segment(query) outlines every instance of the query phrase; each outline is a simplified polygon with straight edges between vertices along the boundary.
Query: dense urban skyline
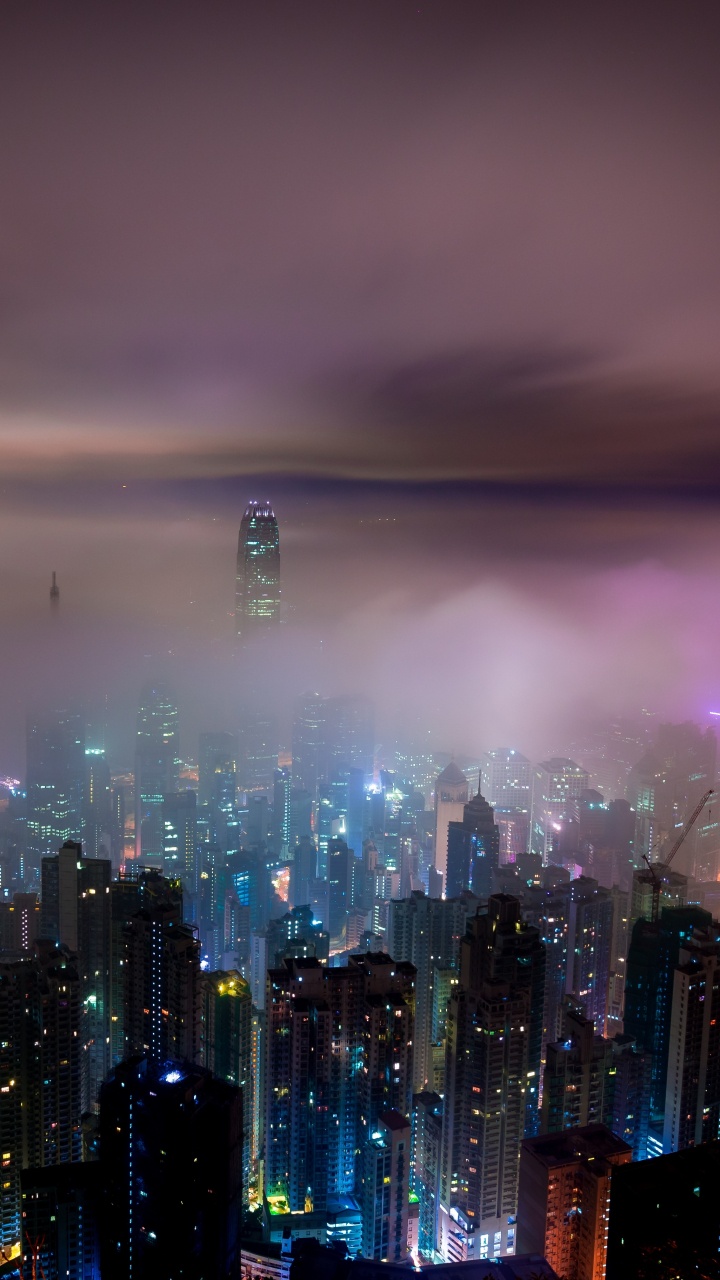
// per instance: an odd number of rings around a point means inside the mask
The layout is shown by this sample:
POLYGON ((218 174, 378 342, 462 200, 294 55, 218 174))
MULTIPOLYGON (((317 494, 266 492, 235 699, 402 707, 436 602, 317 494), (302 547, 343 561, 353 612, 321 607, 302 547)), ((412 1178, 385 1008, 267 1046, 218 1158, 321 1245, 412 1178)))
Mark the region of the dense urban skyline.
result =
POLYGON ((417 0, 126 3, 116 6, 4 4, 0 13, 0 547, 0 1129, 2 1133, 1 1280, 353 1280, 404 1280, 408 1269, 481 1280, 497 1273, 528 1280, 680 1280, 717 1270, 720 1139, 720 814, 718 765, 720 586, 720 166, 720 11, 706 0, 680 8, 417 0))

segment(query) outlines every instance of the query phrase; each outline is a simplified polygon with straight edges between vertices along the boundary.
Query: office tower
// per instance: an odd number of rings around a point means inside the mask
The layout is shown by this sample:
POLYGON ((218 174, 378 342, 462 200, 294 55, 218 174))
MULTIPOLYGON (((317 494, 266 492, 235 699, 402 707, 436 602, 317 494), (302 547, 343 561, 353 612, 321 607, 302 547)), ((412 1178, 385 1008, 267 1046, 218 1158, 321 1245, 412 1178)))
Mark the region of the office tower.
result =
POLYGON ((354 905, 355 878, 356 870, 360 870, 361 864, 343 839, 335 838, 330 841, 328 847, 328 896, 329 914, 328 927, 333 945, 341 946, 345 935, 346 912, 354 905))
POLYGON ((162 799, 163 847, 162 865, 164 873, 171 878, 179 878, 188 892, 196 891, 197 857, 197 797, 195 792, 187 790, 164 795, 162 799))
POLYGON ((239 744, 237 735, 226 732, 206 732, 199 735, 199 770, 198 801, 199 805, 207 805, 214 813, 231 814, 236 803, 237 771, 239 744))
POLYGON ((419 1200, 418 1249, 421 1254, 432 1256, 436 1248, 440 1194, 440 1168, 442 1141, 443 1098, 433 1091, 422 1091, 413 1097, 411 1189, 419 1200))
POLYGON ((499 830, 495 824, 493 809, 479 792, 464 808, 462 821, 449 821, 447 841, 447 867, 445 887, 445 897, 453 897, 465 890, 470 890, 478 897, 486 899, 491 893, 492 877, 499 864, 499 830))
POLYGON ((101 1254, 103 1280, 171 1280, 184 1275, 219 1280, 238 1274, 242 1189, 241 1181, 242 1091, 199 1067, 183 1063, 169 1065, 142 1058, 120 1063, 103 1086, 100 1105, 100 1174, 104 1190, 101 1254))
POLYGON ((518 855, 527 851, 530 829, 530 816, 532 777, 532 767, 530 761, 518 750, 507 748, 500 748, 486 753, 482 756, 480 774, 480 790, 495 811, 495 819, 500 835, 500 864, 516 861, 518 855))
POLYGON ((239 737, 239 760, 238 779, 240 790, 247 793, 271 791, 278 766, 279 732, 277 718, 267 708, 245 707, 243 714, 239 737))
POLYGON ((203 1042, 202 1065, 215 1076, 242 1090, 243 1139, 242 1146, 243 1166, 243 1194, 246 1201, 250 1185, 250 1137, 252 1126, 254 1083, 252 1069, 252 1004, 249 984, 236 970, 202 973, 200 981, 202 1006, 202 1026, 203 1042))
POLYGON ((4 950, 29 950, 40 935, 40 922, 41 908, 37 893, 15 893, 11 902, 0 902, 0 948, 4 950))
POLYGON ((68 840, 56 856, 42 858, 41 909, 41 935, 68 947, 76 956, 81 985, 82 1011, 81 1029, 83 1110, 94 1110, 100 1085, 110 1067, 110 1020, 111 908, 110 897, 111 863, 105 859, 83 858, 81 844, 68 840))
POLYGON ((717 1193, 720 1182, 720 1144, 709 1143, 638 1163, 626 1164, 613 1170, 607 1257, 607 1280, 643 1280, 647 1277, 709 1277, 717 1275, 720 1232, 720 1199, 717 1193))
POLYGON ((269 502, 261 503, 251 501, 244 512, 239 533, 236 574, 235 619, 236 636, 245 643, 271 635, 280 622, 280 559, 278 523, 269 502))
POLYGON ((269 917, 270 898, 272 890, 267 860, 262 851, 256 850, 242 850, 227 857, 227 870, 241 907, 248 907, 251 932, 256 932, 266 924, 269 917))
MULTIPOLYGON (((82 836, 86 857, 98 858, 102 857, 119 862, 119 842, 113 814, 111 777, 104 749, 99 748, 85 748, 85 788, 82 836)), ((77 832, 70 838, 78 838, 81 832, 77 832)))
POLYGON ((359 769, 366 776, 372 776, 374 770, 375 720, 373 703, 367 698, 360 696, 338 696, 325 699, 325 758, 323 776, 328 777, 334 772, 345 769, 359 769))
POLYGON ((568 962, 568 941, 570 926, 570 902, 567 887, 561 884, 551 888, 536 886, 522 889, 522 917, 537 928, 546 951, 544 995, 543 1000, 543 1045, 556 1040, 560 1034, 562 1004, 566 990, 568 962))
POLYGON ((160 879, 144 889, 139 905, 122 929, 124 994, 122 1002, 125 1024, 125 1046, 123 1056, 146 1055, 158 1062, 173 1059, 197 1061, 201 1052, 200 947, 195 929, 182 921, 182 895, 160 879))
MULTIPOLYGON (((638 863, 643 855, 662 854, 666 841, 671 844, 703 794, 716 785, 716 739, 713 730, 702 731, 692 722, 680 724, 666 724, 659 726, 654 742, 630 772, 626 795, 636 814, 635 854, 638 863)), ((677 871, 689 873, 694 867, 695 837, 693 833, 678 857, 677 871)))
POLYGON ((21 1194, 23 1225, 23 1275, 37 1276, 39 1280, 100 1280, 100 1225, 99 1221, 101 1188, 98 1184, 98 1165, 94 1162, 75 1162, 23 1171, 21 1177, 21 1194))
POLYGON ((290 770, 286 768, 278 768, 274 774, 270 831, 272 851, 276 857, 287 857, 290 849, 292 780, 290 770))
POLYGON ((570 882, 568 888, 569 900, 566 992, 573 995, 584 1007, 587 1016, 593 1020, 599 1033, 604 1034, 606 1029, 613 918, 613 903, 611 892, 600 887, 595 879, 584 876, 570 882))
POLYGON ((327 968, 314 958, 286 960, 284 967, 269 970, 267 977, 265 1079, 265 1189, 271 1211, 326 1210, 329 1198, 358 1192, 363 1171, 358 1158, 382 1111, 396 1110, 407 1117, 411 1104, 413 1019, 415 970, 410 964, 397 963, 382 952, 350 957, 347 967, 327 968))
POLYGON ((136 856, 145 861, 151 857, 161 866, 164 855, 163 797, 178 790, 179 753, 178 746, 178 712, 173 696, 167 687, 159 683, 144 685, 137 720, 135 767, 135 792, 136 856))
POLYGON ((633 927, 628 953, 625 998, 624 1031, 635 1039, 638 1045, 652 1054, 651 1106, 653 1118, 662 1117, 665 1107, 670 1026, 675 968, 679 962, 681 948, 696 929, 703 930, 711 925, 712 919, 709 913, 696 906, 662 908, 659 921, 655 923, 641 919, 633 927))
POLYGON ((517 1211, 517 1155, 524 1133, 535 1132, 541 1052, 545 952, 536 928, 521 921, 519 900, 505 895, 492 895, 485 911, 470 918, 461 944, 460 981, 448 1006, 446 1076, 441 1199, 441 1249, 446 1260, 467 1256, 470 1237, 480 1241, 480 1258, 515 1252, 513 1218, 517 1211))
POLYGON ((410 1120, 396 1111, 391 1110, 382 1113, 374 1123, 372 1131, 366 1138, 363 1155, 362 1220, 362 1256, 379 1261, 404 1262, 408 1253, 409 1204, 409 1181, 411 1138, 410 1120))
POLYGON ((443 890, 447 879, 448 830, 451 821, 463 821, 464 807, 470 797, 467 779, 453 760, 437 777, 434 791, 435 825, 435 842, 434 867, 437 874, 442 877, 443 890))
POLYGON ((631 1148, 600 1124, 526 1140, 521 1145, 517 1237, 519 1253, 541 1253, 562 1280, 603 1280, 605 1273, 611 1188, 616 1171, 631 1161, 631 1148))
POLYGON ((447 900, 432 899, 415 890, 408 899, 389 903, 387 945, 389 954, 398 960, 410 962, 416 968, 415 1025, 413 1063, 413 1090, 418 1093, 432 1084, 432 1043, 435 1038, 433 1018, 437 969, 457 969, 459 963, 460 943, 465 934, 468 918, 474 914, 480 903, 470 892, 447 900))
POLYGON ((2 1141, 2 1195, 0 1199, 0 1248, 7 1253, 21 1241, 21 1170, 80 1159, 81 1152, 81 1100, 80 985, 75 959, 66 948, 43 941, 36 944, 33 952, 21 955, 10 953, 0 957, 0 1134, 2 1141))
POLYGON ((627 953, 629 944, 629 926, 630 896, 628 892, 614 885, 610 891, 613 907, 613 918, 610 957, 610 969, 608 995, 607 1026, 608 1034, 623 1030, 623 1022, 627 953))
POLYGON ((650 1115, 651 1073, 651 1055, 637 1045, 631 1036, 618 1033, 612 1039, 614 1076, 611 1130, 631 1146, 634 1160, 645 1160, 648 1155, 648 1134, 650 1115))
POLYGON ((571 803, 588 785, 588 772, 570 759, 555 757, 537 764, 533 770, 530 851, 542 857, 544 866, 553 860, 551 856, 555 828, 568 813, 571 803))
POLYGON ((547 1044, 546 1062, 543 1074, 543 1089, 540 1130, 543 1134, 560 1132, 569 1128, 577 1128, 599 1123, 612 1127, 615 1077, 616 1068, 612 1042, 596 1034, 593 1021, 585 1017, 580 1006, 572 998, 566 997, 563 1008, 562 1040, 547 1044))
POLYGON ((290 866, 289 891, 289 902, 292 907, 298 907, 304 904, 309 903, 313 884, 317 876, 317 849, 311 837, 307 835, 302 837, 294 846, 293 853, 293 860, 290 866))
POLYGON ((84 726, 80 715, 60 710, 44 716, 29 719, 27 729, 27 863, 39 872, 41 856, 56 850, 65 840, 81 838, 83 826, 83 806, 85 787, 85 755, 84 726))
POLYGON ((305 791, 314 798, 316 794, 318 783, 324 775, 327 755, 325 723, 326 717, 326 707, 325 700, 320 694, 308 692, 296 700, 292 731, 292 776, 295 787, 305 791))
POLYGON ((520 752, 514 749, 502 748, 484 753, 481 761, 480 790, 492 806, 508 810, 529 810, 531 797, 532 768, 529 760, 520 752))
POLYGON ((678 966, 674 970, 667 1062, 667 1075, 663 1145, 666 1154, 720 1138, 720 925, 712 924, 685 939, 680 949, 678 966))

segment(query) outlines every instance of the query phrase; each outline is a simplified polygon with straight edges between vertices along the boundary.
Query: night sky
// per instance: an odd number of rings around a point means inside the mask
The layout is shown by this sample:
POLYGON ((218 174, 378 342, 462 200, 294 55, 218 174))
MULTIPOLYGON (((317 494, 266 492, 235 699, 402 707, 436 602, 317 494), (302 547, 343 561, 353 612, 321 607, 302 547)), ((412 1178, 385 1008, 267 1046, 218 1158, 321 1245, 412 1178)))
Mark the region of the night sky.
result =
POLYGON ((188 755, 199 729, 235 727, 244 700, 255 692, 231 651, 234 563, 238 524, 248 498, 270 498, 279 517, 288 623, 273 660, 280 701, 308 686, 376 696, 382 741, 402 729, 448 751, 512 744, 535 754, 554 748, 571 723, 589 715, 650 707, 661 715, 705 717, 720 701, 720 10, 716 4, 586 5, 392 2, 31 4, 8 2, 0 10, 0 547, 0 772, 22 770, 25 705, 80 699, 118 757, 126 757, 140 680, 162 674, 178 685, 188 755), (47 595, 57 569, 62 617, 51 627, 47 595))

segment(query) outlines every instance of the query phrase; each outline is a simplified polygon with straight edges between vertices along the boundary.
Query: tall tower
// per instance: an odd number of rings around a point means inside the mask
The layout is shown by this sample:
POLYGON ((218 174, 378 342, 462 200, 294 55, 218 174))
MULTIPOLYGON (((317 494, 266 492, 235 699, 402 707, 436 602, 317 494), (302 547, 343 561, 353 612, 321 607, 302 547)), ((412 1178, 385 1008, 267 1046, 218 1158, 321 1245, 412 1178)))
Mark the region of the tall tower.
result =
POLYGON ((177 707, 169 690, 161 684, 148 684, 143 688, 137 722, 135 773, 136 841, 136 856, 146 859, 150 857, 161 863, 164 855, 163 797, 177 791, 178 771, 178 716, 177 707))
POLYGON ((473 1248, 478 1241, 480 1260, 515 1252, 514 1218, 517 1212, 518 1152, 524 1135, 533 1131, 536 1120, 538 1074, 540 1070, 545 951, 536 927, 522 923, 519 899, 501 894, 490 896, 486 911, 470 918, 461 945, 460 982, 448 1004, 445 1108, 441 1180, 440 1251, 447 1260, 459 1261, 479 1254, 473 1248))
POLYGON ((240 527, 238 546, 236 580, 236 635, 244 642, 250 640, 254 635, 266 633, 278 624, 280 615, 280 560, 278 523, 269 502, 261 503, 251 501, 246 508, 240 527))

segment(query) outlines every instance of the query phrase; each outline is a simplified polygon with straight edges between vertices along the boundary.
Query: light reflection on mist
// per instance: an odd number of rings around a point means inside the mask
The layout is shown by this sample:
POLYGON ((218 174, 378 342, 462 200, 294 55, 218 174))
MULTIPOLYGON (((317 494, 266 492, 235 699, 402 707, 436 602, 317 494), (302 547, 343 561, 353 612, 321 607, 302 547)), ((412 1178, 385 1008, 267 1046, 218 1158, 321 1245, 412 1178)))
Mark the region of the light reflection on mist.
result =
MULTIPOLYGON (((24 768, 24 712, 50 705, 82 705, 96 741, 103 735, 116 765, 130 764, 138 694, 142 680, 161 677, 178 689, 183 755, 195 756, 199 731, 238 728, 244 705, 268 704, 276 713, 287 745, 293 698, 308 687, 327 694, 365 693, 375 702, 378 740, 386 749, 397 736, 434 749, 470 753, 509 742, 538 759, 571 735, 580 718, 635 712, 645 704, 662 715, 703 719, 720 692, 716 657, 719 531, 707 516, 677 555, 626 556, 627 564, 588 563, 578 541, 574 557, 553 560, 500 552, 503 528, 498 507, 494 511, 495 541, 490 542, 478 516, 473 539, 471 517, 457 513, 464 535, 444 541, 439 556, 434 535, 443 507, 404 510, 412 534, 375 531, 369 541, 358 534, 356 512, 341 504, 315 504, 314 519, 306 520, 304 501, 284 502, 283 585, 288 618, 278 639, 250 656, 235 652, 231 618, 236 517, 225 509, 151 514, 138 507, 134 519, 109 513, 107 523, 77 518, 27 519, 25 543, 15 542, 16 563, 8 567, 1 609, 0 771, 19 774, 24 768), (59 571, 60 615, 50 617, 49 586, 51 567, 59 571)), ((517 537, 523 518, 532 530, 538 517, 515 506, 504 512, 517 537)), ((549 543, 558 541, 557 515, 545 516, 549 543)))

